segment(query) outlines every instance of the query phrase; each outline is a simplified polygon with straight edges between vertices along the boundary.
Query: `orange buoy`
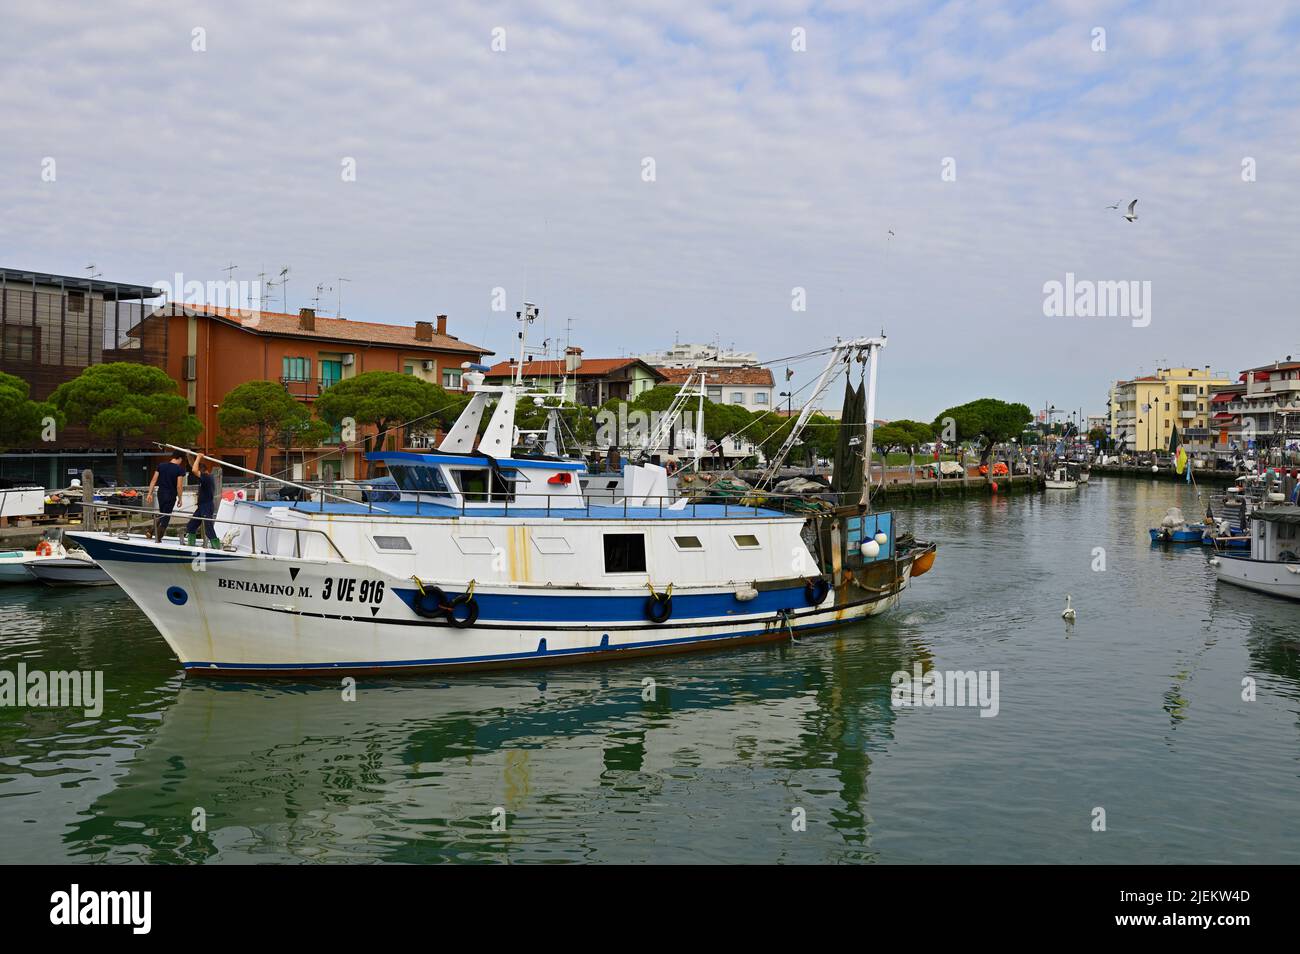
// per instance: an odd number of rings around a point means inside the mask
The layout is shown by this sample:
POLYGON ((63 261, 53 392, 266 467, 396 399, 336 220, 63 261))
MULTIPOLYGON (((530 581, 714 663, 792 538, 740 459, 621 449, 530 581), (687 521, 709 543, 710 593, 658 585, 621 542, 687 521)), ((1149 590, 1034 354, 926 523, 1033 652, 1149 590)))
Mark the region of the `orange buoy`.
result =
POLYGON ((998 485, 996 481, 991 482, 991 489, 993 493, 998 493, 998 485))

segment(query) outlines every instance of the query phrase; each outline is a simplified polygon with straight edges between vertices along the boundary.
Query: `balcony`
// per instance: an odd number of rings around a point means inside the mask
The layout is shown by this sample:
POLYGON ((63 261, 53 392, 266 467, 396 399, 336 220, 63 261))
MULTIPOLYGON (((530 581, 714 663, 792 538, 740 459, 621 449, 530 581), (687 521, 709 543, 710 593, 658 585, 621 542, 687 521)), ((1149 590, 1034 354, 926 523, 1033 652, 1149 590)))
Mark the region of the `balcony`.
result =
POLYGON ((1187 420, 1194 419, 1198 413, 1196 410, 1180 410, 1179 415, 1180 419, 1187 420))
POLYGON ((299 378, 280 377, 280 382, 291 396, 303 400, 312 400, 319 396, 323 391, 340 379, 331 377, 299 378))

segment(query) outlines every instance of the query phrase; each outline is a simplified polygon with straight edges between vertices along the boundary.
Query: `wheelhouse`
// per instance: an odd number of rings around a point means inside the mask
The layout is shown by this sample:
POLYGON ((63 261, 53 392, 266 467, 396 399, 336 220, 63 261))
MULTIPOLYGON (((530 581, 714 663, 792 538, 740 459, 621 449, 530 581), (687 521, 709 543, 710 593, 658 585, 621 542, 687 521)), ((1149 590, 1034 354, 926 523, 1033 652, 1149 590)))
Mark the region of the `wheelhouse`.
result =
POLYGON ((579 475, 585 474, 585 464, 579 461, 538 458, 498 458, 476 454, 425 454, 395 452, 369 455, 369 459, 383 464, 396 483, 402 500, 435 503, 459 508, 490 507, 505 504, 553 509, 583 507, 584 503, 579 475))

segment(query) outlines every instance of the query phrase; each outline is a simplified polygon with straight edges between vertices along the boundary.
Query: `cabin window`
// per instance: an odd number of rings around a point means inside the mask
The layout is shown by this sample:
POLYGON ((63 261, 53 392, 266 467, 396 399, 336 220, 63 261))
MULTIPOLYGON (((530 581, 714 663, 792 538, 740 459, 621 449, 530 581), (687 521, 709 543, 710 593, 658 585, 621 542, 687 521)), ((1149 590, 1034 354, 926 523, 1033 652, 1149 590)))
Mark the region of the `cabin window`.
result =
POLYGON ((603 537, 605 573, 640 573, 646 571, 645 539, 643 534, 607 534, 603 537))
POLYGON ((490 538, 474 536, 454 537, 457 546, 464 555, 488 555, 495 554, 496 549, 490 538))
POLYGON ((377 548, 381 550, 392 551, 406 551, 408 552, 413 550, 407 538, 402 536, 383 536, 375 535, 372 539, 377 548))
POLYGON ((533 541, 534 545, 540 553, 549 555, 560 554, 571 554, 575 551, 567 538, 559 536, 534 536, 533 541))
POLYGON ((756 535, 750 534, 739 534, 732 536, 736 546, 742 549, 752 549, 757 548, 761 545, 756 535))
POLYGON ((458 469, 453 471, 458 486, 467 501, 486 501, 488 497, 488 473, 487 468, 481 469, 458 469))
POLYGON ((390 464, 387 469, 397 483, 400 489, 405 491, 435 493, 445 495, 450 492, 439 467, 424 465, 404 465, 390 464))
POLYGON ((696 536, 673 536, 674 545, 680 550, 687 551, 698 551, 703 549, 700 539, 696 536))

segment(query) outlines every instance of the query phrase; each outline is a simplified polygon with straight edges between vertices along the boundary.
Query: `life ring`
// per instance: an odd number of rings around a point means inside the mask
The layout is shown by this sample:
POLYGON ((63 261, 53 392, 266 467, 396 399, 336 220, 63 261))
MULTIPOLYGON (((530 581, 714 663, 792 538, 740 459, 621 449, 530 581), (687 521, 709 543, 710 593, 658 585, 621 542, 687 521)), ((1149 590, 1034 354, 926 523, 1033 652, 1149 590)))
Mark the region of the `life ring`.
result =
POLYGON ((441 588, 434 586, 422 588, 412 600, 412 607, 419 616, 430 619, 436 619, 448 612, 448 601, 445 593, 441 588))
POLYGON ((651 621, 657 624, 664 623, 672 616, 672 598, 671 593, 653 593, 647 597, 645 605, 645 615, 651 621))
POLYGON ((805 596, 809 605, 816 606, 821 604, 826 598, 829 592, 830 587, 828 582, 822 575, 815 578, 808 580, 805 587, 805 596))
POLYGON ((43 539, 36 545, 35 550, 36 555, 41 556, 48 556, 53 554, 53 547, 49 541, 43 539))
POLYGON ((467 628, 472 626, 477 622, 479 615, 479 606, 476 599, 468 592, 455 598, 445 611, 449 623, 458 628, 467 628), (464 616, 458 615, 464 607, 464 616))

